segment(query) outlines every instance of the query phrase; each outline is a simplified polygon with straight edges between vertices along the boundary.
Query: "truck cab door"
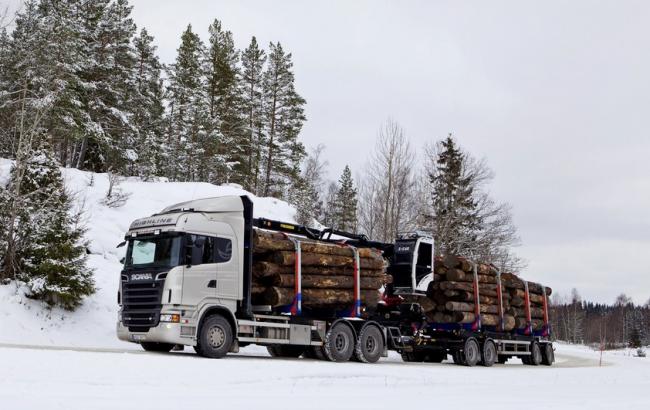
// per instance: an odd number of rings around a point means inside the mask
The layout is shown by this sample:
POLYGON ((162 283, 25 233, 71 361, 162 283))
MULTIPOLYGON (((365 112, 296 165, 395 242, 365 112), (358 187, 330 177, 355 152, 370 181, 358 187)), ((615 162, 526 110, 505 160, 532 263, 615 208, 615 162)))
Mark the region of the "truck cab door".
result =
POLYGON ((214 245, 214 238, 201 235, 188 234, 186 237, 186 264, 184 268, 183 279, 182 304, 193 305, 198 305, 203 299, 216 297, 217 264, 213 261, 214 245))
POLYGON ((238 250, 237 246, 233 246, 236 242, 234 237, 222 235, 215 238, 214 249, 214 260, 216 264, 217 275, 216 282, 216 297, 224 299, 238 299, 239 288, 238 279, 238 272, 239 267, 238 262, 238 250))

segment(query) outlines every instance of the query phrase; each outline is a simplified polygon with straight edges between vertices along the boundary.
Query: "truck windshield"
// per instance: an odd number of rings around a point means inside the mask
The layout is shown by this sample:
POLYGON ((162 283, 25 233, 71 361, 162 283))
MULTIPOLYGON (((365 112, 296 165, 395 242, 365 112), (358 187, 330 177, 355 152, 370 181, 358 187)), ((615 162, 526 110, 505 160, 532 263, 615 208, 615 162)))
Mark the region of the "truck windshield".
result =
POLYGON ((129 239, 125 264, 125 268, 161 268, 178 266, 180 264, 181 246, 181 236, 158 236, 154 237, 148 237, 129 239))

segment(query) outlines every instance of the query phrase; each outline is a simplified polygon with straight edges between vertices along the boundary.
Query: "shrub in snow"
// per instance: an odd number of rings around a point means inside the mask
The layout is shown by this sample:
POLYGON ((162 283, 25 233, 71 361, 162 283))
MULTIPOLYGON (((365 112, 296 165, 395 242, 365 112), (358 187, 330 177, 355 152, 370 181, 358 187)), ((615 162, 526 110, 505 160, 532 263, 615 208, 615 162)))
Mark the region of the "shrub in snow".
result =
POLYGON ((45 301, 51 305, 59 305, 67 309, 73 309, 81 303, 83 297, 95 292, 92 273, 86 266, 85 244, 82 239, 85 230, 78 225, 79 215, 71 215, 71 199, 64 186, 62 177, 57 162, 48 146, 34 150, 21 172, 17 172, 17 166, 12 169, 9 183, 0 196, 0 207, 4 221, 1 229, 3 261, 2 268, 3 274, 26 283, 29 291, 27 296, 45 301))

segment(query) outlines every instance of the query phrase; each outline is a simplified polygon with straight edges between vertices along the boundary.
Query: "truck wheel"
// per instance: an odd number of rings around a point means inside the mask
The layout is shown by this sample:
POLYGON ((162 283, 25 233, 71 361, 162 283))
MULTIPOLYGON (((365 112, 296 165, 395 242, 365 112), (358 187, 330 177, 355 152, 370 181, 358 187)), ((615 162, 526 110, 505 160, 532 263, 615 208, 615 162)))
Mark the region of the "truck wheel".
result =
POLYGON ((141 344, 142 348, 146 351, 155 352, 170 352, 174 346, 174 344, 165 343, 149 342, 141 342, 141 344))
POLYGON ((472 367, 476 365, 480 360, 480 349, 478 341, 474 338, 468 338, 465 342, 462 354, 463 364, 467 366, 472 367))
POLYGON ((454 364, 458 365, 462 365, 466 364, 464 362, 463 355, 460 350, 455 350, 454 352, 453 350, 452 356, 454 364))
POLYGON ((201 356, 212 358, 220 358, 225 356, 229 351, 233 342, 233 332, 230 324, 222 315, 214 315, 207 318, 201 327, 197 346, 198 352, 201 356))
POLYGON ((372 326, 366 326, 362 329, 356 342, 355 350, 354 354, 356 359, 365 363, 374 363, 378 361, 384 350, 384 343, 381 331, 376 326, 370 325, 372 326))
POLYGON ((551 366, 554 362, 554 352, 553 347, 551 343, 546 343, 543 348, 542 351, 542 364, 547 366, 551 366))
POLYGON ((304 353, 305 349, 303 346, 285 345, 275 345, 271 346, 267 346, 267 350, 272 357, 294 358, 298 358, 304 353))
POLYGON ((535 342, 533 342, 531 346, 530 364, 534 366, 538 366, 542 361, 542 354, 541 349, 539 343, 535 342))
POLYGON ((492 340, 488 340, 483 344, 482 355, 482 365, 486 367, 490 367, 494 365, 498 358, 497 350, 495 345, 492 340))
POLYGON ((347 361, 351 358, 354 351, 354 337, 351 329, 345 324, 341 322, 336 324, 327 332, 324 347, 325 354, 328 360, 336 362, 342 362, 347 361))

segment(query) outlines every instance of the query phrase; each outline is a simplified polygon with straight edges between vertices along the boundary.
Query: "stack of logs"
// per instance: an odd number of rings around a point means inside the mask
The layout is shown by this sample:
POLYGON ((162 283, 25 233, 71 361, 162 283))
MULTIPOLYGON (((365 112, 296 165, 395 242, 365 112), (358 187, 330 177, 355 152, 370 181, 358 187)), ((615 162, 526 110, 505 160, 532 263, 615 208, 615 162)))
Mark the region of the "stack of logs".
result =
MULTIPOLYGON (((302 308, 350 308, 354 301, 354 253, 352 248, 341 244, 310 241, 300 237, 301 255, 301 270, 302 308)), ((253 235, 253 277, 252 298, 254 304, 276 306, 291 305, 295 296, 295 266, 296 256, 294 243, 285 234, 255 229, 253 235)), ((379 250, 367 248, 359 248, 361 301, 363 305, 375 307, 380 297, 379 290, 382 285, 385 270, 383 258, 379 250)))
MULTIPOLYGON (((429 286, 426 300, 420 300, 428 320, 435 323, 457 323, 466 324, 475 322, 474 271, 473 263, 462 257, 449 256, 444 258, 436 258, 434 265, 434 280, 429 286)), ((527 323, 525 291, 525 282, 512 273, 501 273, 501 287, 504 330, 509 331, 514 329, 525 330, 527 323)), ((499 303, 497 289, 497 269, 490 265, 477 264, 481 324, 487 326, 500 326, 499 303)), ((528 282, 532 330, 541 330, 544 324, 544 291, 548 297, 552 289, 536 283, 528 282)))

